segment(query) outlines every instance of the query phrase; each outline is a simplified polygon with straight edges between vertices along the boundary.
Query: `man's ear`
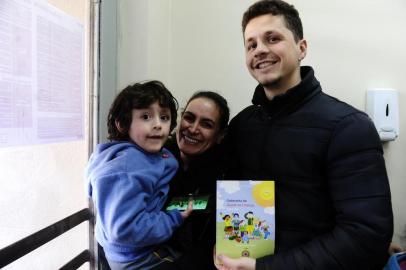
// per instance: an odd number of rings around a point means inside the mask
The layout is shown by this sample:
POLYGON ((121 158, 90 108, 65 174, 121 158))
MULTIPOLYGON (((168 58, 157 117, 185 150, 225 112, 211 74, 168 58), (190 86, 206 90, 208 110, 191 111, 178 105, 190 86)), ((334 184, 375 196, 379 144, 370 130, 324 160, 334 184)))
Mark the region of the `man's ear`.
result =
POLYGON ((124 129, 122 128, 118 120, 115 120, 115 125, 118 130, 120 133, 124 133, 124 129))
POLYGON ((223 140, 226 135, 228 130, 227 129, 226 127, 224 130, 223 128, 222 132, 221 130, 216 141, 218 143, 216 144, 220 144, 222 140, 223 140))
POLYGON ((303 40, 300 40, 298 45, 299 45, 300 54, 299 59, 299 61, 303 60, 305 57, 307 53, 307 41, 305 39, 301 39, 303 40))

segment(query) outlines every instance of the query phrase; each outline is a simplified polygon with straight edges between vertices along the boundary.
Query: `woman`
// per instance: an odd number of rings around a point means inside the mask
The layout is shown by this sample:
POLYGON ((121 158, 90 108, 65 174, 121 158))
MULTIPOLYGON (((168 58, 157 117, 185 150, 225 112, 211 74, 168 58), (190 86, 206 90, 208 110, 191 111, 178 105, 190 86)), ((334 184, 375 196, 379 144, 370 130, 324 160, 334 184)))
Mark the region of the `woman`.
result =
MULTIPOLYGON (((155 269, 215 269, 213 262, 213 249, 215 242, 215 207, 216 179, 222 179, 223 163, 222 158, 224 157, 220 143, 225 134, 229 118, 229 110, 226 100, 217 93, 209 91, 202 91, 194 94, 188 101, 184 110, 181 115, 181 119, 175 137, 169 140, 165 147, 171 151, 179 161, 179 168, 174 178, 170 183, 168 202, 174 197, 183 196, 209 196, 208 204, 205 210, 194 210, 187 220, 175 233, 171 240, 167 243, 169 247, 183 254, 174 262, 155 269)), ((165 249, 159 251, 165 253, 165 249)))

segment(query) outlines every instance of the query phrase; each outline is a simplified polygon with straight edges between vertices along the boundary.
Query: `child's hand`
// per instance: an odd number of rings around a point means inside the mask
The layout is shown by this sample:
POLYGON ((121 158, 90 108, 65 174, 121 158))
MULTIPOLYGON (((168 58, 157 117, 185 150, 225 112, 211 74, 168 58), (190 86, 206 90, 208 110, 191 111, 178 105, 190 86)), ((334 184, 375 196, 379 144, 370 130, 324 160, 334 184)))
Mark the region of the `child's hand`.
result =
POLYGON ((192 213, 193 209, 193 200, 190 200, 188 204, 188 206, 186 210, 181 212, 181 215, 183 219, 185 219, 192 213))

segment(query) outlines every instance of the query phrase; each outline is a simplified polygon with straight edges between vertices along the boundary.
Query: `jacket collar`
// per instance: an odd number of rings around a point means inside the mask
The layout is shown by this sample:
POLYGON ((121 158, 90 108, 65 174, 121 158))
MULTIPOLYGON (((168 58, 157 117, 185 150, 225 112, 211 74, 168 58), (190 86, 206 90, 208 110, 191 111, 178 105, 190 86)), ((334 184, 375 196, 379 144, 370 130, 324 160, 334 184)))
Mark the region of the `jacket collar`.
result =
POLYGON ((255 90, 252 101, 253 104, 264 108, 270 116, 272 116, 288 107, 290 107, 300 103, 308 97, 313 95, 321 91, 320 84, 314 76, 314 72, 311 66, 304 66, 300 68, 302 81, 300 83, 288 90, 283 94, 275 96, 272 100, 268 100, 265 93, 264 89, 262 85, 258 85, 255 90))

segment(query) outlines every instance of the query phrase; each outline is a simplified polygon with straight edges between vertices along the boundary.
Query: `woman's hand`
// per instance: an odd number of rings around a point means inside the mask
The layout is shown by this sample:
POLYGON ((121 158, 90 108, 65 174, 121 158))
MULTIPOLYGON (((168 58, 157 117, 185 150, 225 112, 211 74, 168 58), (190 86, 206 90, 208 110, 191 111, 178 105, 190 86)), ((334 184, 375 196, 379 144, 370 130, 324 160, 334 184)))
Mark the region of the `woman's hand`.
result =
POLYGON ((238 258, 236 259, 232 259, 224 255, 220 255, 216 257, 219 264, 215 264, 218 270, 255 270, 256 262, 256 260, 251 258, 245 257, 238 258))
POLYGON ((406 251, 406 250, 401 247, 401 246, 397 244, 392 242, 390 245, 389 250, 388 248, 388 252, 390 255, 394 255, 393 254, 401 252, 406 251))
POLYGON ((185 219, 192 213, 193 209, 193 200, 190 200, 188 204, 188 206, 186 210, 185 211, 181 211, 181 215, 183 219, 185 219))

